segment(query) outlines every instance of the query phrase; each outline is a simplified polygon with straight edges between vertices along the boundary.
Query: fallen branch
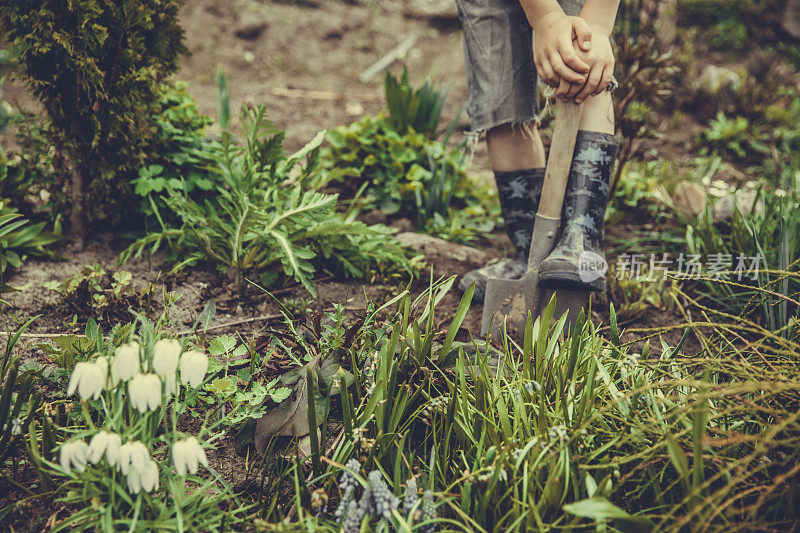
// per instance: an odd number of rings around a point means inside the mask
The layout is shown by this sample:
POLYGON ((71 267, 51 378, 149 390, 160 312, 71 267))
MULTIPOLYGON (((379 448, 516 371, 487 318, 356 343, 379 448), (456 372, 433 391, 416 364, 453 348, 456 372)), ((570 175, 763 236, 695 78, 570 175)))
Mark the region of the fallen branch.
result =
POLYGON ((363 83, 367 83, 377 75, 386 69, 396 60, 405 56, 408 51, 416 44, 419 37, 415 34, 410 36, 359 75, 359 80, 363 83))
POLYGON ((383 95, 371 93, 349 93, 328 91, 316 90, 298 89, 282 87, 276 87, 271 89, 272 94, 279 97, 305 99, 323 101, 338 101, 348 99, 352 99, 368 101, 383 101, 383 95))

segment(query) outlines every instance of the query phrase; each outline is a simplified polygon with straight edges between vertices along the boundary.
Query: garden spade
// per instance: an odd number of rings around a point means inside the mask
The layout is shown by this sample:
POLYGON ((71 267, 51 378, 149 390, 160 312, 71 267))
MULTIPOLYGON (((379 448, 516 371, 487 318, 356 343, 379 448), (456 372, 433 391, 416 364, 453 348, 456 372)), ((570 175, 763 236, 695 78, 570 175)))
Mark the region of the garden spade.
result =
MULTIPOLYGON (((558 100, 556 104, 555 126, 545 173, 540 203, 535 218, 526 274, 519 280, 490 278, 487 283, 482 318, 481 334, 486 336, 490 329, 493 336, 498 339, 504 326, 512 338, 521 339, 529 313, 535 319, 539 314, 545 297, 549 298, 553 291, 539 288, 538 283, 540 264, 554 248, 561 219, 561 214, 572 157, 581 118, 583 105, 558 100)), ((569 310, 569 320, 573 321, 588 299, 588 291, 564 290, 555 290, 556 310, 553 316, 559 317, 569 310)))

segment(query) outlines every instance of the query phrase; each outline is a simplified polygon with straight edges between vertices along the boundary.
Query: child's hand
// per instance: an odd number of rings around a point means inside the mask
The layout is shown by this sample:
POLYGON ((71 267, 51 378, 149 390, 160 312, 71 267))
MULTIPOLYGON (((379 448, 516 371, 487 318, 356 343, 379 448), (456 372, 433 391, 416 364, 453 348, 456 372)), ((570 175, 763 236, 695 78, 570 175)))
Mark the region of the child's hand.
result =
POLYGON ((565 101, 573 100, 577 103, 581 103, 590 96, 595 96, 603 92, 609 84, 613 76, 615 60, 609 37, 594 27, 593 29, 591 46, 588 52, 581 49, 577 42, 573 42, 573 48, 582 60, 591 67, 584 83, 573 83, 565 78, 561 79, 555 95, 565 101))
POLYGON ((578 57, 576 49, 585 52, 590 49, 592 40, 592 32, 587 23, 580 17, 567 16, 561 10, 555 10, 536 20, 535 33, 534 62, 538 73, 543 82, 557 88, 562 80, 582 86, 586 80, 586 76, 590 71, 589 65, 578 57), (577 48, 573 47, 573 39, 580 43, 577 48))

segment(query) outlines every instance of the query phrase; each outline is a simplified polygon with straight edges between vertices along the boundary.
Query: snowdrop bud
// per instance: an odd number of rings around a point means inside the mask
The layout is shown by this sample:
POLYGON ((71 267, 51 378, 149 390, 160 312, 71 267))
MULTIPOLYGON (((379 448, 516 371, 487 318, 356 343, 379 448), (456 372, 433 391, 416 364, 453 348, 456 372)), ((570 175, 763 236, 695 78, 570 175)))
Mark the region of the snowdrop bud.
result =
POLYGON ((158 375, 165 379, 169 376, 174 376, 177 368, 181 351, 181 345, 177 340, 171 339, 161 339, 155 343, 154 348, 153 363, 153 368, 158 375))
POLYGON ((141 441, 132 441, 122 445, 119 449, 119 453, 118 457, 117 466, 122 473, 129 476, 138 477, 144 470, 151 458, 147 448, 141 441))
POLYGON ((192 474, 197 473, 200 463, 206 468, 210 467, 204 450, 199 442, 194 436, 174 442, 172 449, 172 456, 174 465, 178 474, 182 476, 186 475, 187 471, 192 474))
POLYGON ((82 362, 77 364, 73 370, 68 387, 67 395, 71 396, 77 391, 82 400, 93 399, 97 399, 102 391, 105 383, 107 368, 107 364, 104 359, 101 363, 97 362, 82 362), (106 370, 104 372, 104 365, 106 370))
POLYGON ((117 460, 119 456, 119 452, 121 445, 121 437, 117 434, 103 430, 94 435, 89 444, 88 450, 89 460, 94 464, 98 463, 104 454, 109 465, 116 466, 117 460))
POLYGON ((140 412, 143 413, 148 410, 156 410, 161 403, 162 391, 162 382, 156 374, 139 374, 133 378, 129 384, 129 395, 131 405, 140 412))
POLYGON ((199 387, 203 383, 208 366, 208 357, 200 351, 193 350, 184 353, 180 360, 180 369, 181 381, 190 385, 195 388, 199 387))
POLYGON ((140 346, 136 341, 119 346, 115 351, 115 356, 111 365, 112 382, 118 383, 120 380, 128 381, 140 373, 140 346))
POLYGON ((89 452, 87 444, 82 440, 73 440, 63 444, 61 448, 60 459, 60 464, 65 473, 69 473, 72 465, 78 472, 83 472, 86 466, 89 452))

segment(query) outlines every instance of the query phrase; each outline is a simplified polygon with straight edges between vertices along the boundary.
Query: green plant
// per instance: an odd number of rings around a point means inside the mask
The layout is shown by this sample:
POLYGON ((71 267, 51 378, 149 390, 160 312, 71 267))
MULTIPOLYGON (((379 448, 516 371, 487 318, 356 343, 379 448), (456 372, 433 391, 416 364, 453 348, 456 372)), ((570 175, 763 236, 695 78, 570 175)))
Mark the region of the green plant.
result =
POLYGON ((148 302, 154 285, 150 284, 142 291, 137 291, 132 287, 133 277, 129 271, 120 271, 109 273, 97 263, 83 266, 80 272, 61 281, 55 280, 44 283, 44 287, 59 293, 62 297, 59 306, 63 316, 75 315, 82 321, 93 319, 106 323, 113 323, 130 318, 129 308, 138 309, 143 300, 148 302))
MULTIPOLYGON (((160 97, 151 119, 157 127, 157 136, 147 166, 139 169, 137 178, 132 181, 135 193, 143 198, 139 210, 149 217, 151 223, 156 223, 156 210, 161 217, 167 216, 169 211, 161 196, 165 192, 174 191, 188 195, 200 204, 204 198, 211 197, 216 188, 222 186, 214 156, 218 148, 216 144, 206 139, 205 129, 213 123, 211 118, 200 113, 194 100, 189 94, 185 83, 163 84, 160 90, 160 97)), ((168 220, 171 224, 176 220, 168 220)))
POLYGON ((740 21, 735 19, 725 19, 715 24, 711 31, 711 42, 716 47, 728 51, 741 51, 747 48, 749 42, 748 29, 746 25, 740 21))
POLYGON ((64 484, 59 490, 61 503, 80 509, 58 525, 60 530, 76 528, 111 530, 123 526, 129 529, 176 529, 221 530, 231 526, 245 510, 239 503, 232 489, 214 470, 207 459, 205 448, 211 448, 216 438, 214 431, 220 422, 209 422, 190 432, 181 423, 182 395, 199 388, 205 381, 208 358, 204 353, 189 349, 186 342, 162 338, 153 324, 140 317, 136 335, 120 346, 105 348, 98 343, 96 358, 75 366, 68 393, 77 392, 83 400, 103 398, 101 424, 96 425, 85 411, 86 426, 72 430, 69 440, 60 443, 60 464, 43 461, 55 474, 65 477, 64 484), (210 475, 197 475, 201 464, 210 475), (99 506, 90 504, 94 499, 105 503, 99 506))
POLYGON ((617 156, 617 167, 610 186, 610 194, 613 198, 623 170, 633 154, 638 138, 653 137, 657 135, 648 122, 653 110, 661 110, 673 96, 677 76, 680 71, 675 52, 671 50, 659 50, 655 36, 655 18, 651 16, 646 26, 642 27, 640 17, 642 4, 636 0, 623 2, 614 32, 615 37, 616 77, 621 85, 614 92, 614 113, 616 119, 616 131, 623 137, 617 156))
POLYGON ((470 240, 500 220, 496 196, 491 187, 466 173, 464 153, 458 150, 450 151, 445 144, 412 131, 400 132, 394 129, 385 115, 375 117, 368 116, 348 126, 342 126, 327 132, 328 145, 320 151, 320 175, 323 181, 343 189, 342 196, 359 199, 365 208, 380 209, 384 214, 408 217, 417 222, 419 231, 427 231, 440 236, 453 236, 462 242, 470 240), (453 213, 463 209, 461 235, 450 230, 453 213), (466 228, 473 228, 468 234, 466 228))
POLYGON ((53 232, 44 231, 45 223, 31 224, 29 220, 22 216, 17 209, 9 206, 9 200, 0 198, 0 281, 2 281, 3 275, 9 266, 16 268, 20 266, 28 254, 37 255, 50 255, 46 246, 61 239, 60 225, 57 221, 53 232))
POLYGON ((5 78, 0 78, 0 134, 2 134, 15 117, 15 113, 9 104, 2 99, 2 91, 3 85, 5 78))
POLYGON ((745 118, 740 116, 730 119, 721 112, 709 124, 709 128, 698 137, 697 144, 703 147, 702 153, 712 152, 744 158, 753 153, 769 154, 769 150, 762 142, 763 136, 755 134, 750 122, 745 118))
MULTIPOLYGON (((38 373, 34 371, 20 371, 20 358, 16 355, 12 356, 14 349, 22 334, 35 318, 28 321, 10 336, 8 340, 0 362, 0 465, 5 465, 11 457, 16 462, 14 454, 18 452, 29 425, 41 402, 41 395, 36 389, 38 373)), ((5 469, 0 469, 2 476, 7 477, 5 469)))
POLYGON ((744 216, 736 205, 731 221, 715 224, 709 207, 694 220, 684 220, 685 227, 679 229, 684 232, 686 250, 679 251, 705 258, 722 258, 728 265, 719 275, 705 272, 698 279, 699 296, 707 298, 721 309, 736 314, 744 312, 755 319, 768 321, 775 330, 793 337, 796 332, 792 322, 798 311, 792 301, 800 288, 796 275, 796 250, 800 249, 800 217, 796 208, 798 200, 793 190, 782 194, 762 190, 754 200, 754 208, 748 216, 744 216))
POLYGON ((104 2, 82 0, 66 3, 56 0, 35 4, 20 0, 13 0, 0 5, 0 22, 10 43, 17 49, 22 72, 32 92, 42 103, 47 113, 50 126, 47 130, 57 158, 66 160, 67 166, 56 165, 56 173, 62 187, 69 184, 72 232, 84 237, 86 217, 93 221, 105 219, 117 224, 131 214, 130 183, 156 135, 155 129, 149 121, 149 113, 158 98, 160 83, 177 69, 178 58, 186 51, 182 43, 183 32, 177 22, 180 0, 104 2))
POLYGON ((450 91, 449 87, 442 92, 433 87, 430 82, 426 80, 420 89, 414 90, 410 82, 407 68, 404 67, 402 76, 399 81, 391 72, 387 71, 384 80, 384 90, 387 107, 389 114, 388 119, 396 131, 402 134, 410 129, 432 139, 436 137, 443 108, 450 91))
POLYGON ((654 160, 645 162, 635 161, 629 162, 622 171, 616 190, 610 199, 606 214, 607 223, 612 224, 621 221, 632 211, 647 215, 650 219, 657 220, 666 210, 669 191, 674 185, 678 176, 675 166, 668 161, 662 160, 654 160))
POLYGON ((609 300, 614 302, 618 317, 623 320, 639 318, 648 308, 664 312, 671 312, 675 309, 672 297, 677 281, 669 277, 666 271, 659 271, 652 269, 647 265, 643 265, 641 270, 634 276, 629 276, 625 273, 619 274, 613 267, 609 271, 609 284, 607 296, 609 300))
POLYGON ((270 265, 281 264, 285 275, 293 278, 314 295, 312 276, 317 268, 335 268, 346 276, 363 277, 374 264, 385 262, 408 264, 402 249, 391 237, 392 231, 384 226, 368 226, 355 220, 356 212, 337 213, 337 196, 323 194, 309 188, 309 176, 316 166, 317 150, 323 139, 319 136, 297 153, 287 158, 282 153, 283 132, 277 131, 265 118, 265 108, 244 108, 241 113, 245 142, 244 146, 235 145, 230 134, 225 132, 217 162, 226 187, 217 189, 215 197, 198 204, 189 196, 173 190, 163 200, 181 223, 177 228, 164 223, 161 231, 152 233, 134 242, 121 256, 122 261, 141 256, 145 249, 153 252, 165 244, 170 248, 177 263, 175 270, 204 261, 228 274, 240 290, 246 273, 254 271, 268 287, 279 278, 270 265), (299 170, 299 176, 291 177, 292 170, 299 170), (306 161, 305 168, 299 169, 301 161, 306 161))

